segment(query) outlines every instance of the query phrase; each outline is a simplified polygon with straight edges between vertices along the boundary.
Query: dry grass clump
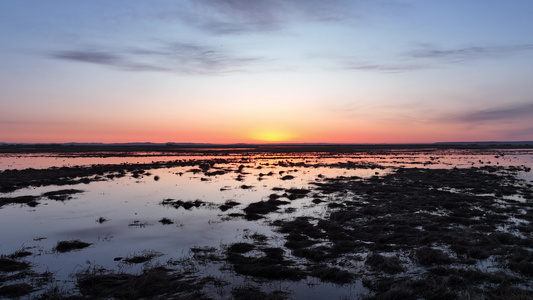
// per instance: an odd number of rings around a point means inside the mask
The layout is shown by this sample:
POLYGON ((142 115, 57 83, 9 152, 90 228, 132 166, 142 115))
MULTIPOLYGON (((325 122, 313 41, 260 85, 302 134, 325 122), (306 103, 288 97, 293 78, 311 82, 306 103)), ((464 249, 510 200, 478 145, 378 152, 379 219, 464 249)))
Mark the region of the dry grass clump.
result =
POLYGON ((16 298, 24 296, 34 291, 34 289, 31 285, 24 283, 19 283, 15 284, 7 285, 0 287, 0 297, 12 298, 16 298))
POLYGON ((309 268, 311 276, 316 277, 325 282, 330 282, 338 284, 346 284, 352 282, 355 276, 351 273, 345 270, 340 269, 336 267, 330 267, 324 264, 320 264, 309 268))
POLYGON ((254 286, 250 285, 242 285, 244 286, 239 286, 232 289, 231 294, 232 292, 233 299, 238 300, 247 300, 251 299, 260 300, 281 300, 288 299, 290 295, 286 292, 280 291, 275 291, 268 293, 261 291, 259 287, 254 286))
POLYGON ((512 252, 509 257, 509 267, 513 270, 522 274, 529 276, 533 276, 533 252, 528 250, 516 247, 512 252))
POLYGON ((415 256, 419 264, 426 266, 449 264, 453 262, 453 259, 451 258, 441 250, 428 247, 423 247, 415 251, 415 256))
POLYGON ((398 257, 387 257, 374 252, 367 257, 365 264, 371 267, 373 270, 383 272, 390 274, 394 274, 399 273, 404 271, 404 268, 402 266, 398 257))
POLYGON ((12 258, 4 257, 0 257, 0 272, 12 272, 24 270, 29 268, 30 264, 26 262, 20 262, 12 258))
POLYGON ((181 274, 172 272, 171 270, 164 267, 155 267, 157 268, 148 269, 137 275, 122 273, 114 273, 102 274, 89 272, 78 274, 77 285, 83 295, 98 299, 151 299, 155 298, 160 299, 210 299, 200 291, 206 282, 192 278, 187 278, 181 274))

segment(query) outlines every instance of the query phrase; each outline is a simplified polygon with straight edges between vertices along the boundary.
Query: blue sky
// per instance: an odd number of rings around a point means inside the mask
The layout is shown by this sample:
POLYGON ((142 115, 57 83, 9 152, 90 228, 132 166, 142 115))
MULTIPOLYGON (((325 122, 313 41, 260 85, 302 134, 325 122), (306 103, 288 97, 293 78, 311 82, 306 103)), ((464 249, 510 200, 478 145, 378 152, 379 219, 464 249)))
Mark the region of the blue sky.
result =
POLYGON ((0 5, 0 142, 132 142, 136 141, 215 142, 220 143, 270 141, 379 143, 508 140, 533 140, 533 67, 533 1, 357 1, 280 0, 100 1, 49 1, 5 0, 0 5))

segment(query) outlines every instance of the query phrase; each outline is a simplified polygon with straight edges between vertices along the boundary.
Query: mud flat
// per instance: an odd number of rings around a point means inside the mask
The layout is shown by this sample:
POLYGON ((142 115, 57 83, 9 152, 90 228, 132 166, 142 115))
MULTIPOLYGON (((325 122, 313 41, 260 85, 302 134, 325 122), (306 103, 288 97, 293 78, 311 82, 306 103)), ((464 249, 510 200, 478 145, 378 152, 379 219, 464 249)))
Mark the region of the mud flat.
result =
MULTIPOLYGON (((511 152, 485 149, 481 160, 478 152, 458 168, 448 161, 439 163, 440 151, 430 151, 431 159, 406 160, 381 148, 378 153, 356 153, 368 159, 338 158, 336 153, 321 153, 311 158, 306 154, 297 159, 279 159, 279 152, 259 158, 238 152, 231 157, 173 160, 143 164, 112 164, 39 169, 5 170, 0 173, 0 211, 21 207, 37 214, 47 206, 62 203, 67 205, 98 194, 90 194, 94 184, 129 179, 128 183, 160 186, 164 181, 183 180, 198 194, 198 198, 162 198, 153 201, 153 205, 165 213, 147 221, 141 220, 142 211, 135 211, 135 220, 118 225, 124 233, 146 231, 144 238, 163 230, 176 239, 184 239, 187 214, 202 219, 214 230, 223 225, 253 227, 258 231, 240 230, 233 240, 203 245, 195 242, 187 246, 187 252, 177 253, 169 248, 126 253, 108 258, 114 262, 105 266, 83 254, 114 246, 104 237, 94 241, 88 235, 49 242, 46 247, 20 245, 18 251, 2 252, 0 259, 0 297, 34 299, 293 299, 322 298, 331 293, 342 299, 532 299, 533 292, 533 184, 523 177, 531 172, 531 166, 502 160, 511 152), (70 278, 65 279, 41 266, 58 257, 75 262, 76 254, 89 261, 82 267, 71 266, 70 278), (221 194, 218 201, 202 200, 201 193, 206 187, 212 187, 221 194), (29 195, 33 188, 40 192, 29 195)), ((91 226, 104 229, 121 216, 93 218, 91 226)), ((207 231, 198 232, 192 228, 191 235, 208 235, 207 231)), ((35 244, 41 243, 40 237, 32 237, 35 244)))

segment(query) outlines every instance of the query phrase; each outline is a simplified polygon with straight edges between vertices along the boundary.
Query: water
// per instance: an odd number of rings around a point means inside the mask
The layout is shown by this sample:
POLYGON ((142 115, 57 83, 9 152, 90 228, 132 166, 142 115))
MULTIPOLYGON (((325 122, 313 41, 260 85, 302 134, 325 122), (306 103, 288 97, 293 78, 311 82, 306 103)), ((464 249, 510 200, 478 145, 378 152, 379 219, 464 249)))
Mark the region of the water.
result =
MULTIPOLYGON (((215 157, 231 160, 226 164, 217 164, 213 167, 227 172, 222 175, 212 176, 191 172, 192 167, 178 167, 147 170, 151 174, 135 178, 131 176, 68 186, 31 187, 0 195, 0 197, 13 197, 27 195, 40 195, 46 192, 69 188, 84 190, 65 201, 42 199, 37 207, 15 204, 3 206, 0 211, 0 254, 6 255, 25 248, 34 254, 24 259, 34 265, 33 270, 39 272, 52 271, 56 279, 70 287, 74 286, 73 274, 91 266, 98 266, 115 271, 139 272, 143 265, 129 265, 114 259, 134 256, 148 251, 161 254, 150 264, 161 263, 191 256, 190 247, 214 247, 218 249, 235 242, 247 241, 252 233, 267 235, 272 246, 283 247, 283 235, 274 231, 269 222, 279 219, 288 219, 304 215, 319 216, 329 213, 326 206, 310 205, 312 194, 282 207, 281 212, 270 214, 266 220, 252 221, 227 216, 232 213, 240 213, 250 203, 268 199, 274 188, 311 188, 310 183, 322 177, 355 176, 366 178, 385 175, 400 167, 439 168, 467 167, 489 165, 533 167, 533 152, 529 150, 469 151, 406 151, 332 155, 323 153, 291 154, 266 154, 224 155, 215 157), (53 250, 58 241, 77 239, 93 244, 86 249, 60 254, 53 250), (197 208, 186 209, 160 205, 164 199, 190 201, 199 200, 208 204, 197 208), (218 207, 230 199, 241 204, 224 212, 218 207), (159 222, 163 218, 171 219, 175 224, 164 225, 159 222), (281 180, 286 175, 294 176, 293 180, 281 180), (384 168, 366 167, 378 165, 384 168), (243 166, 241 174, 237 171, 243 166)), ((124 157, 87 157, 73 154, 66 156, 47 154, 15 155, 5 154, 0 157, 0 170, 99 164, 146 163, 155 161, 205 159, 214 158, 196 155, 160 156, 140 153, 124 157)), ((299 282, 280 282, 270 288, 291 290, 293 299, 354 297, 367 292, 360 281, 342 286, 320 282, 316 279, 310 278, 299 282)), ((204 272, 227 278, 227 272, 206 265, 204 272)), ((520 172, 517 176, 529 182, 533 181, 532 172, 520 172)), ((234 283, 242 283, 249 279, 237 276, 232 279, 234 283)))

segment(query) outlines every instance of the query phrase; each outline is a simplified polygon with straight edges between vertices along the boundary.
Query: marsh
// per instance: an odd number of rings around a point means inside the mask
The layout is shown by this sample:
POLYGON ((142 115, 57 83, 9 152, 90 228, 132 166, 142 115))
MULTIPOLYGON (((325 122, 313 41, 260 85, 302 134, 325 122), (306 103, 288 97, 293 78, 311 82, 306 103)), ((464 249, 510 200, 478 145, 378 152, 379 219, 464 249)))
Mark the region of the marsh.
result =
POLYGON ((0 296, 33 299, 66 298, 99 298, 134 299, 155 297, 189 299, 239 299, 250 293, 269 299, 386 299, 400 295, 406 299, 498 298, 507 296, 532 297, 533 255, 533 181, 533 151, 528 149, 367 149, 347 151, 343 149, 239 149, 203 149, 191 151, 144 151, 112 152, 99 149, 71 152, 14 152, 0 155, 0 218, 3 229, 0 233, 0 296), (140 282, 158 282, 166 284, 144 284, 140 282))

